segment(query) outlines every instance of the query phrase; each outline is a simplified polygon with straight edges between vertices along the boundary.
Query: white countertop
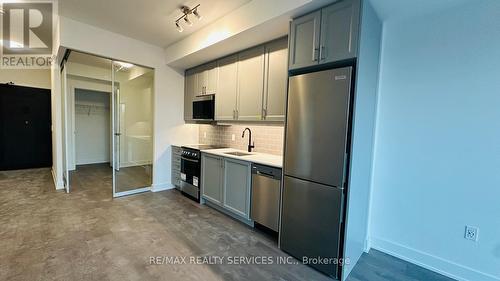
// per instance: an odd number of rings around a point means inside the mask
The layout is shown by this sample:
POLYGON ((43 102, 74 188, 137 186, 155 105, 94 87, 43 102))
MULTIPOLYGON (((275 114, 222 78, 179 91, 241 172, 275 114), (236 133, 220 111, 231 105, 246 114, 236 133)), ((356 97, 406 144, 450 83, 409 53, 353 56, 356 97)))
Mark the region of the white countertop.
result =
POLYGON ((236 152, 249 153, 246 151, 230 148, 223 148, 221 149, 211 149, 201 150, 202 152, 215 155, 220 156, 227 158, 231 158, 243 161, 251 162, 252 163, 266 165, 275 167, 282 168, 283 158, 282 156, 263 153, 255 152, 250 152, 251 155, 242 156, 238 156, 225 153, 230 152, 236 152))
POLYGON ((195 143, 183 144, 175 143, 173 144, 172 145, 172 146, 179 147, 179 148, 183 146, 188 146, 186 147, 192 146, 203 145, 199 143, 195 143))

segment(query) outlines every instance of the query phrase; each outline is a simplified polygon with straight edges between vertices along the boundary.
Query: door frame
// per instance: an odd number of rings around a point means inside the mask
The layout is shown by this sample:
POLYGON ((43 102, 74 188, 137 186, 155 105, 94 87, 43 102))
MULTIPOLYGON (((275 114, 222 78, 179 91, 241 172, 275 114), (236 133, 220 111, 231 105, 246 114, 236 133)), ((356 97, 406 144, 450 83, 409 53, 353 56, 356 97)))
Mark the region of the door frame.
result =
POLYGON ((120 168, 120 151, 115 150, 120 148, 119 141, 120 143, 121 132, 117 132, 117 128, 119 131, 120 124, 117 124, 117 116, 121 115, 120 91, 119 84, 116 80, 115 64, 116 60, 112 60, 111 77, 112 90, 111 97, 111 114, 112 122, 111 126, 112 134, 112 150, 113 154, 112 161, 113 172, 112 183, 113 198, 121 197, 145 192, 152 191, 154 186, 154 178, 156 169, 155 160, 156 143, 155 138, 155 105, 156 107, 155 99, 156 95, 155 86, 156 69, 155 68, 133 64, 136 66, 147 68, 152 70, 153 72, 151 99, 152 117, 152 127, 151 131, 152 135, 152 152, 151 163, 152 167, 151 172, 151 185, 121 192, 117 192, 117 177, 116 173, 120 168))
MULTIPOLYGON (((110 98, 111 104, 111 153, 112 153, 110 161, 113 169, 112 192, 112 197, 120 197, 154 190, 154 181, 157 169, 156 160, 155 156, 157 151, 156 144, 156 84, 155 86, 156 80, 157 72, 155 67, 132 63, 136 66, 152 69, 153 73, 153 76, 151 88, 151 106, 152 126, 151 130, 152 136, 151 166, 152 164, 151 179, 151 186, 136 189, 117 193, 115 184, 116 180, 114 167, 115 163, 115 142, 114 138, 115 122, 114 103, 115 73, 113 66, 114 62, 118 61, 125 62, 129 61, 120 60, 88 52, 75 49, 66 49, 66 53, 65 57, 61 63, 61 79, 63 79, 62 72, 69 56, 70 52, 73 51, 93 56, 111 60, 112 65, 111 70, 111 82, 112 89, 110 98)), ((65 89, 61 89, 61 94, 67 94, 68 89, 67 80, 65 82, 65 89)), ((72 118, 71 122, 74 122, 74 118, 72 118)), ((73 150, 75 149, 73 142, 73 150)), ((67 119, 67 116, 63 117, 67 119)), ((67 139, 64 140, 67 143, 67 139)), ((71 152, 75 154, 75 151, 71 152)), ((67 159, 63 159, 65 162, 67 159)), ((74 95, 74 88, 73 93, 74 95)))

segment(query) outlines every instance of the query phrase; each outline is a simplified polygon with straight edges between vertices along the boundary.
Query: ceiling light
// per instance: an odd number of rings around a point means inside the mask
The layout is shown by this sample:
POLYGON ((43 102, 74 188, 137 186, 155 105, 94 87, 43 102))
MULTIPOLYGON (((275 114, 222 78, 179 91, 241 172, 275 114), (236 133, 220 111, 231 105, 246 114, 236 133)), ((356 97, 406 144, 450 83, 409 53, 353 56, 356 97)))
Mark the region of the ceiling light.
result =
POLYGON ((184 20, 184 21, 187 26, 191 26, 194 24, 189 20, 189 15, 193 14, 199 21, 202 18, 197 9, 201 5, 199 4, 192 8, 192 9, 186 6, 182 6, 180 9, 182 13, 182 15, 175 21, 176 29, 180 32, 184 31, 183 30, 182 26, 178 23, 182 20, 184 20))
POLYGON ((198 13, 197 9, 198 8, 194 9, 193 13, 198 19, 199 20, 203 19, 202 18, 202 16, 198 13))
POLYGON ((193 25, 191 21, 188 19, 187 14, 184 18, 185 23, 189 26, 192 26, 193 25))
POLYGON ((178 32, 182 32, 183 31, 183 27, 177 22, 175 22, 176 27, 178 31, 178 32))

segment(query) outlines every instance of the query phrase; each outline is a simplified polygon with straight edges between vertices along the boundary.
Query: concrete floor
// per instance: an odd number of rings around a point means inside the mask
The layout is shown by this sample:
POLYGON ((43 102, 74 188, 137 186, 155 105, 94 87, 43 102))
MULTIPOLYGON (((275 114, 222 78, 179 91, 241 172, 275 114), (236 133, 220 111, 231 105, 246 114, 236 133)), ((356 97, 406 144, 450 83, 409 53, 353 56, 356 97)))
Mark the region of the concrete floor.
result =
MULTIPOLYGON (((112 169, 108 163, 104 163, 98 164, 81 165, 77 166, 75 170, 70 172, 71 190, 86 190, 93 187, 97 181, 103 181, 108 183, 102 187, 107 190, 111 190, 110 186, 112 179, 112 169)), ((116 173, 116 192, 123 192, 135 189, 151 186, 152 182, 152 165, 146 165, 142 166, 123 167, 118 171, 116 173)))
MULTIPOLYGON (((277 248, 275 241, 264 234, 240 223, 216 211, 187 199, 174 190, 155 193, 147 193, 116 199, 111 197, 111 178, 109 174, 98 170, 76 173, 73 179, 75 186, 72 193, 55 192, 50 169, 0 172, 0 280, 229 280, 331 280, 308 267, 300 264, 276 265, 230 265, 226 263, 213 265, 181 264, 155 264, 151 262, 152 257, 185 257, 212 256, 236 256, 275 256, 288 257, 277 248)), ((364 255, 350 276, 349 281, 410 280, 452 280, 376 251, 364 255)))

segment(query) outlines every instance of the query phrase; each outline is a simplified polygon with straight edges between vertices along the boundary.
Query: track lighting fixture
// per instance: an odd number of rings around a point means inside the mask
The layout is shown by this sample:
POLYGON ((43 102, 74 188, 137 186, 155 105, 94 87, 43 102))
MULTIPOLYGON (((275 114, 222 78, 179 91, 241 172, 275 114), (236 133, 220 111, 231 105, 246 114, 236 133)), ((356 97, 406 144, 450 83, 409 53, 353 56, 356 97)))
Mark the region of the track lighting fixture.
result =
POLYGON ((189 26, 192 26, 192 22, 189 20, 187 14, 184 18, 185 23, 189 26))
POLYGON ((180 11, 184 14, 178 18, 175 22, 176 28, 179 32, 183 32, 183 28, 181 25, 180 21, 184 19, 184 23, 188 26, 192 26, 193 24, 191 20, 190 20, 188 16, 192 14, 199 20, 201 20, 202 16, 200 14, 197 9, 201 5, 199 4, 194 7, 195 8, 190 9, 190 8, 186 6, 182 6, 180 11))
POLYGON ((183 27, 177 22, 175 22, 176 27, 178 31, 178 32, 182 32, 183 31, 183 27))
POLYGON ((196 7, 193 12, 193 14, 198 18, 196 19, 201 20, 202 18, 200 14, 198 12, 196 7))

